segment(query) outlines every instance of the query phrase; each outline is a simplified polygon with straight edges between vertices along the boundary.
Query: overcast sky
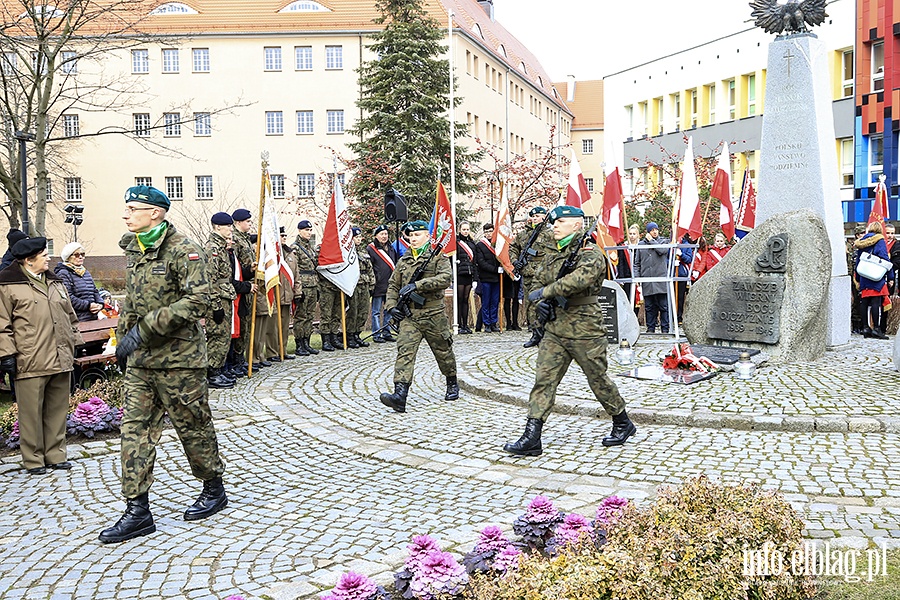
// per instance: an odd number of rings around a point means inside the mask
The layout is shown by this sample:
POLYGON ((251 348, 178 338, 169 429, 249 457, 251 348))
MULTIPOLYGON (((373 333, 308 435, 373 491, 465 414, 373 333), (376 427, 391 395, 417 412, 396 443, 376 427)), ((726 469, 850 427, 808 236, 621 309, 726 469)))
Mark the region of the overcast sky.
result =
POLYGON ((748 0, 494 0, 495 19, 533 52, 554 82, 564 81, 569 73, 580 80, 599 79, 614 72, 748 28, 751 11, 748 0))

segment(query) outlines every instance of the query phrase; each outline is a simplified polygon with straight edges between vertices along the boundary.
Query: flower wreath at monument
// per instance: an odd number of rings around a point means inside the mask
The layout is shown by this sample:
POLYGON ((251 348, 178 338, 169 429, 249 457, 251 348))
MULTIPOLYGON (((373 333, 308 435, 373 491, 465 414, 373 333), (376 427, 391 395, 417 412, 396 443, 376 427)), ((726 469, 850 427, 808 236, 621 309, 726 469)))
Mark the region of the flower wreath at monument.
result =
POLYGON ((699 357, 693 354, 691 347, 687 342, 680 344, 676 344, 663 358, 661 362, 664 369, 695 371, 706 373, 717 372, 721 370, 721 367, 709 359, 703 356, 699 357))

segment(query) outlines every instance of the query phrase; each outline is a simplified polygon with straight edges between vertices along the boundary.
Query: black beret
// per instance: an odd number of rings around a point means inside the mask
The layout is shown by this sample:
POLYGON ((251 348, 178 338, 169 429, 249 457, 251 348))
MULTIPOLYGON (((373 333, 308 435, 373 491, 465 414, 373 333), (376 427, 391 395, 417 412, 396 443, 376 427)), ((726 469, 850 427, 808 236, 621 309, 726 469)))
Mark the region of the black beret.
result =
POLYGON ((233 212, 231 216, 235 222, 241 221, 245 221, 251 218, 251 214, 248 209, 240 208, 233 212))
POLYGON ((302 220, 298 223, 297 228, 298 230, 307 229, 312 229, 313 227, 310 221, 308 220, 302 220))
POLYGON ((376 235, 382 231, 388 231, 388 229, 387 225, 381 224, 374 229, 373 234, 374 235, 376 235))
POLYGON ((7 238, 10 248, 16 244, 19 241, 28 237, 25 233, 18 229, 11 229, 7 235, 7 238))
POLYGON ((211 216, 211 223, 214 225, 224 226, 233 224, 233 220, 232 216, 225 212, 218 212, 211 216))
POLYGON ((26 238, 18 241, 11 249, 12 255, 17 259, 24 259, 35 255, 45 250, 47 246, 47 240, 43 237, 37 237, 33 238, 26 238))

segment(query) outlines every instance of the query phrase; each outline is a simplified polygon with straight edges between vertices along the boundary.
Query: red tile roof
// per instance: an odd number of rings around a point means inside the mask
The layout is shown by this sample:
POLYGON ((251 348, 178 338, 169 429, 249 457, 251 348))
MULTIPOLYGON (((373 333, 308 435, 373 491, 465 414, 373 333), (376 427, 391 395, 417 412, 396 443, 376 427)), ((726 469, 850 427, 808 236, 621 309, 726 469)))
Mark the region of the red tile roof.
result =
MULTIPOLYGON (((569 108, 574 115, 572 129, 603 129, 604 121, 603 80, 590 80, 588 81, 576 81, 574 100, 566 103, 569 108)), ((564 101, 568 99, 568 82, 554 84, 564 101)))

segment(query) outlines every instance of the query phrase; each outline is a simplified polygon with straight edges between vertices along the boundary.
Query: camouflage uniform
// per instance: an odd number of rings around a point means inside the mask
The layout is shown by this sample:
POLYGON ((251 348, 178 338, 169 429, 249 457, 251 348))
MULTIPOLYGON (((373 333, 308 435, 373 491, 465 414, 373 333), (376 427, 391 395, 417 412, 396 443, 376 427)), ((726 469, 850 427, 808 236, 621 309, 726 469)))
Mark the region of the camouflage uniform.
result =
MULTIPOLYGON (((233 249, 242 270, 244 281, 252 282, 255 276, 257 262, 255 248, 250 239, 250 234, 241 232, 235 227, 233 233, 233 249)), ((246 307, 246 314, 240 318, 240 337, 235 339, 233 343, 235 354, 246 359, 248 346, 251 320, 251 309, 252 295, 246 295, 241 302, 246 307)))
POLYGON ((232 281, 233 270, 230 257, 228 253, 226 240, 219 234, 212 232, 205 246, 207 263, 207 271, 211 289, 211 301, 205 319, 208 359, 210 368, 219 369, 224 366, 231 340, 231 331, 233 304, 236 294, 232 281), (215 323, 212 312, 218 309, 224 310, 224 318, 221 323, 215 323))
MULTIPOLYGON (((521 271, 522 283, 522 288, 524 292, 524 308, 529 329, 534 329, 537 325, 536 304, 528 299, 529 293, 539 286, 535 284, 535 273, 548 251, 555 251, 556 244, 551 229, 545 226, 543 231, 539 235, 532 247, 537 255, 529 256, 527 264, 521 271)), ((532 226, 527 226, 517 234, 510 246, 509 255, 512 262, 518 260, 534 230, 532 226)))
MULTIPOLYGON (((418 309, 413 303, 409 303, 412 314, 401 322, 397 340, 397 355, 393 379, 394 383, 411 383, 418 349, 423 337, 431 348, 442 374, 447 377, 456 377, 457 372, 449 323, 444 310, 444 291, 451 284, 452 274, 449 260, 441 256, 435 256, 430 262, 422 277, 416 283, 416 292, 425 298, 424 306, 418 309)), ((429 254, 427 249, 415 258, 410 250, 400 258, 388 284, 386 307, 393 308, 398 305, 400 288, 411 282, 413 273, 429 254)))
MULTIPOLYGON (((319 329, 322 334, 331 334, 341 337, 342 335, 341 306, 342 308, 341 296, 343 293, 337 286, 323 276, 319 275, 319 294, 320 322, 319 329)), ((344 308, 346 309, 347 302, 345 297, 344 304, 344 308)))
POLYGON ((317 252, 311 247, 310 242, 298 236, 297 240, 293 246, 296 251, 298 278, 302 286, 302 291, 299 298, 295 298, 295 304, 293 328, 294 339, 306 339, 311 336, 316 304, 318 299, 318 285, 319 277, 316 271, 318 256, 317 252))
MULTIPOLYGON (((609 415, 616 416, 625 411, 625 402, 607 373, 607 340, 600 307, 597 301, 606 272, 606 263, 601 252, 591 243, 580 250, 577 264, 573 272, 557 280, 561 266, 571 252, 571 247, 550 250, 538 267, 535 276, 536 286, 543 286, 543 298, 566 297, 571 303, 568 309, 556 308, 556 318, 545 325, 545 335, 539 347, 534 385, 529 398, 529 417, 545 421, 554 405, 557 388, 573 359, 583 370, 593 393, 609 415)), ((581 238, 579 233, 572 243, 576 243, 581 238)))
POLYGON ((365 249, 361 250, 357 249, 360 272, 360 278, 353 295, 350 299, 350 309, 348 315, 348 331, 357 334, 365 330, 369 322, 371 295, 375 285, 375 276, 370 256, 365 249))
POLYGON ((156 455, 155 448, 162 432, 164 414, 168 414, 182 443, 194 476, 204 481, 220 477, 224 471, 207 396, 207 344, 199 322, 208 312, 210 289, 202 248, 178 232, 171 224, 156 244, 142 252, 133 233, 125 234, 119 244, 126 253, 126 295, 117 331, 121 340, 133 326, 138 326, 143 342, 129 358, 125 378, 125 407, 121 429, 122 490, 125 498, 135 498, 148 491, 153 481, 153 469, 156 455))
POLYGON ((302 293, 302 284, 297 273, 297 257, 293 249, 286 245, 282 249, 284 262, 292 272, 294 283, 293 288, 284 273, 279 273, 280 281, 280 305, 281 317, 280 321, 281 331, 280 335, 278 328, 279 323, 278 316, 273 314, 274 326, 269 328, 266 344, 266 356, 271 357, 281 357, 281 345, 283 342, 285 353, 287 347, 291 315, 291 308, 295 298, 302 293))

